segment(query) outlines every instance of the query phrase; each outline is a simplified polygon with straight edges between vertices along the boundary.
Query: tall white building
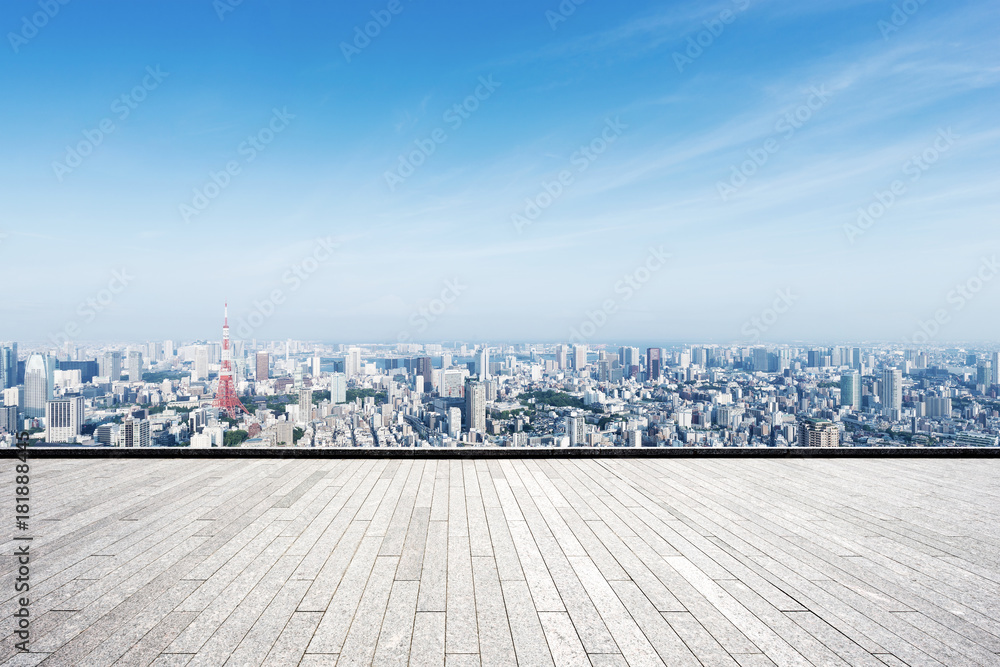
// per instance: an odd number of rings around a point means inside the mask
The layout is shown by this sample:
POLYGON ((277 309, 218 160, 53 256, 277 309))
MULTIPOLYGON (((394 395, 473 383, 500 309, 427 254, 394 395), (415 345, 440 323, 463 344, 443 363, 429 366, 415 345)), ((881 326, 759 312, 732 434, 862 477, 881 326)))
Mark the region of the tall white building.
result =
POLYGON ((585 418, 574 411, 565 419, 565 427, 566 433, 569 438, 569 446, 583 446, 585 443, 585 418))
POLYGON ((481 381, 487 380, 489 377, 489 347, 484 346, 481 350, 478 356, 477 363, 478 376, 481 381))
POLYGON ((3 404, 6 406, 12 406, 20 408, 24 408, 24 385, 7 388, 2 390, 2 394, 3 404))
POLYGON ((458 438, 461 432, 462 424, 461 410, 457 407, 448 408, 447 414, 448 418, 448 435, 453 438, 458 438))
POLYGON ((620 365, 627 370, 632 366, 639 366, 640 362, 639 349, 635 347, 621 347, 619 353, 619 357, 620 365))
POLYGON ((563 344, 556 345, 556 365, 560 370, 564 370, 568 368, 568 351, 567 346, 563 344))
POLYGON ((317 354, 311 358, 311 374, 313 378, 319 378, 321 373, 321 357, 317 354))
POLYGON ((142 382, 143 358, 141 351, 130 351, 128 354, 128 382, 142 382))
POLYGON ((486 428, 486 384, 482 382, 468 381, 465 388, 467 430, 484 432, 486 428))
POLYGON ((892 421, 896 421, 900 419, 902 406, 902 373, 900 369, 893 367, 884 369, 880 398, 882 406, 882 413, 888 419, 892 421))
POLYGON ((334 404, 346 403, 346 398, 347 378, 345 374, 339 373, 333 373, 330 377, 330 384, 331 402, 334 404))
POLYGON ((578 372, 584 369, 587 363, 587 345, 578 344, 573 346, 573 369, 578 372))
POLYGON ((454 368, 443 370, 441 374, 441 382, 439 392, 440 396, 451 398, 459 398, 463 397, 464 383, 469 371, 462 369, 454 368))
POLYGON ((46 402, 46 442, 53 443, 64 443, 75 442, 81 431, 84 421, 84 398, 80 395, 69 395, 46 402))
POLYGON ((103 354, 99 360, 99 375, 102 377, 107 377, 113 382, 120 380, 122 368, 122 353, 119 351, 110 351, 103 354))
POLYGON ((345 374, 348 378, 362 373, 363 371, 361 360, 361 352, 359 348, 351 347, 348 350, 345 356, 344 364, 345 368, 345 374))
POLYGON ((298 394, 299 422, 307 423, 311 421, 312 406, 312 390, 308 389, 300 389, 298 394))
POLYGON ((207 346, 201 345, 196 348, 195 353, 194 376, 194 380, 203 380, 208 378, 209 372, 209 351, 207 346))

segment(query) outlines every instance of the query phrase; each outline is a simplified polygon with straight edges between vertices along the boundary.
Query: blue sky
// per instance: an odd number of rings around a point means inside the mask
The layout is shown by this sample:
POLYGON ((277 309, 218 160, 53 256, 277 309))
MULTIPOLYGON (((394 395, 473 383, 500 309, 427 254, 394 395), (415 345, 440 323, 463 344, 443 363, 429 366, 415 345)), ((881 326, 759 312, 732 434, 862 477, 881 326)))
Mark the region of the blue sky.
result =
POLYGON ((584 2, 566 17, 553 2, 458 3, 411 0, 345 3, 182 0, 167 2, 68 2, 35 31, 28 24, 47 2, 0 5, 3 158, 0 163, 0 246, 10 280, 0 300, 1 339, 45 340, 69 327, 75 340, 201 338, 217 336, 221 304, 256 337, 370 341, 421 340, 567 340, 575 330, 591 341, 907 340, 944 310, 934 341, 997 339, 1000 282, 983 265, 998 249, 1000 7, 994 2, 913 2, 895 14, 893 2, 584 2), (402 180, 386 177, 420 145, 435 148, 402 180), (780 291, 794 296, 776 319, 767 314, 780 291), (379 16, 385 23, 367 43, 354 38, 379 16), (891 203, 861 228, 858 208, 877 212, 897 185, 891 203), (331 257, 316 260, 318 238, 339 244, 331 257), (671 257, 653 271, 644 270, 652 248, 671 257), (67 149, 95 143, 75 167, 67 149), (113 272, 124 270, 127 284, 108 291, 113 272), (649 278, 630 291, 620 288, 625 276, 649 278), (461 287, 449 303, 439 300, 449 281, 461 287), (979 286, 959 307, 955 289, 979 286))

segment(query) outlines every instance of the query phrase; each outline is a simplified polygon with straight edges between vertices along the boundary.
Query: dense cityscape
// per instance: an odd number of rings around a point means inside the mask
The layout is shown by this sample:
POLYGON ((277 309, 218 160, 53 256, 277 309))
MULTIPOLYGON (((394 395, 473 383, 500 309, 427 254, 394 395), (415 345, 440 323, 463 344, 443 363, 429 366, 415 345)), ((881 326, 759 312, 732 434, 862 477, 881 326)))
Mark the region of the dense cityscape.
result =
POLYGON ((16 341, 0 347, 0 443, 11 447, 18 432, 27 431, 36 444, 133 447, 768 447, 997 446, 1000 429, 1000 351, 956 347, 919 349, 888 345, 816 347, 788 345, 678 345, 645 348, 599 344, 327 344, 297 341, 230 340, 227 322, 221 341, 159 341, 136 345, 80 345, 67 340, 59 347, 18 347, 16 341))

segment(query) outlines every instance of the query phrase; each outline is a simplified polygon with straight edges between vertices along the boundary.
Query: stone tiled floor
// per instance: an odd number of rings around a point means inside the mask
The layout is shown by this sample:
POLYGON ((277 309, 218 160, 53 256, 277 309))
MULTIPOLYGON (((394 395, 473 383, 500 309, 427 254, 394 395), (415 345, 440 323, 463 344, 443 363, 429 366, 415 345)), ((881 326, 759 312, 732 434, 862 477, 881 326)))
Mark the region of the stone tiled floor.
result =
POLYGON ((655 459, 355 460, 57 460, 32 461, 32 653, 15 653, 13 635, 13 463, 0 461, 0 501, 8 518, 2 532, 0 664, 9 665, 491 665, 733 665, 1000 665, 1000 460, 659 460, 655 459))

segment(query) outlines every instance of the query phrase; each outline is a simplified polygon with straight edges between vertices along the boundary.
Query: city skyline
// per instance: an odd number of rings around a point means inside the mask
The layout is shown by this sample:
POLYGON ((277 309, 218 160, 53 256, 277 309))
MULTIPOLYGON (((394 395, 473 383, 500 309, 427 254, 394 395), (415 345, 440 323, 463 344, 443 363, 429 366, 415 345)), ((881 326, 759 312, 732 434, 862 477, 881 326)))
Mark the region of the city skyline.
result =
POLYGON ((4 93, 0 179, 0 263, 14 282, 0 292, 0 446, 8 520, 4 664, 533 666, 997 664, 1000 495, 1000 196, 1000 4, 994 0, 710 0, 305 1, 261 0, 10 0, 0 3, 0 88, 4 93))
POLYGON ((610 299, 615 307, 592 340, 826 341, 911 339, 943 312, 933 342, 995 340, 1000 291, 995 284, 995 195, 998 8, 988 2, 920 3, 822 2, 793 8, 746 0, 709 5, 644 2, 622 7, 517 3, 475 8, 401 3, 296 9, 276 3, 179 2, 168 5, 60 5, 41 27, 31 26, 37 3, 7 3, 0 10, 6 43, 0 85, 24 102, 7 114, 0 252, 31 287, 0 299, 5 338, 42 341, 75 323, 78 341, 207 337, 216 327, 217 305, 228 298, 238 322, 280 292, 257 337, 329 340, 566 340, 610 299), (751 325, 784 294, 787 308, 766 330, 751 325))

